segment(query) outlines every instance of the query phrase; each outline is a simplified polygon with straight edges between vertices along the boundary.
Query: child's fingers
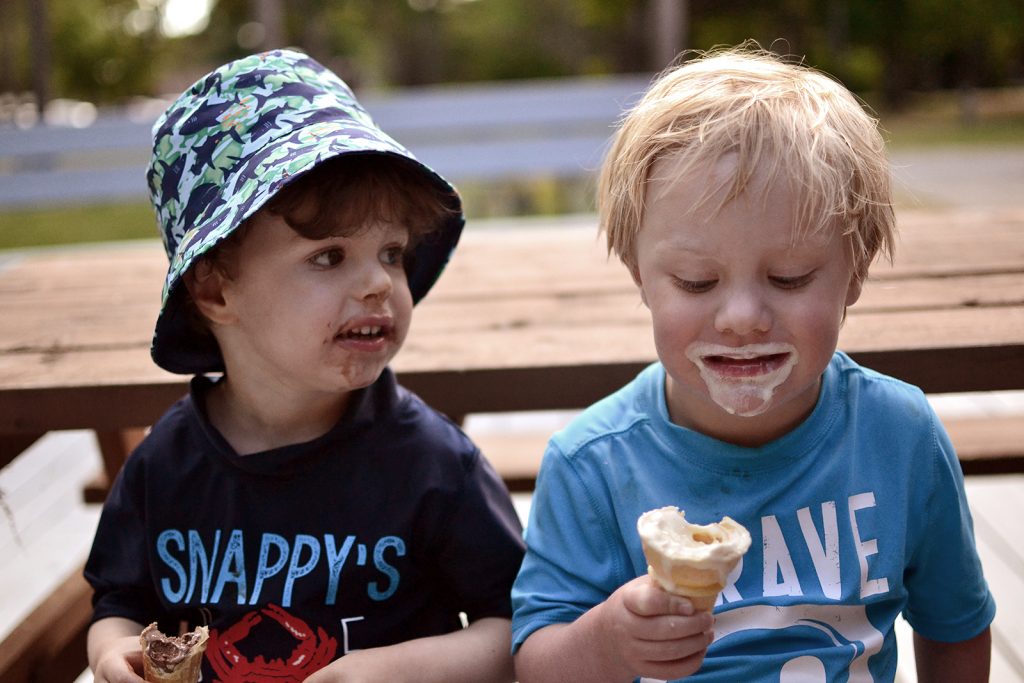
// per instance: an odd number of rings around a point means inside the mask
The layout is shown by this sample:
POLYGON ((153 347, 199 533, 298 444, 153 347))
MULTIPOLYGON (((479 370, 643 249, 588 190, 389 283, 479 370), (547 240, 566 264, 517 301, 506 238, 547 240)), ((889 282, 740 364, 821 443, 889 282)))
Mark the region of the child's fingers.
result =
POLYGON ((135 672, 142 672, 144 669, 142 654, 142 650, 136 650, 128 652, 125 656, 125 659, 135 672))
POLYGON ((670 680, 688 677, 696 672, 701 667, 707 650, 702 650, 677 660, 659 662, 655 661, 646 662, 638 674, 645 679, 670 680))
POLYGON ((687 638, 712 634, 714 621, 710 614, 700 613, 692 616, 672 615, 665 615, 653 617, 634 617, 630 630, 632 636, 638 640, 655 643, 679 641, 687 638))
POLYGON ((638 640, 633 643, 633 656, 640 661, 640 670, 643 676, 660 679, 672 679, 687 675, 698 669, 713 638, 713 633, 709 631, 702 631, 688 636, 662 640, 638 640))
POLYGON ((652 662, 673 662, 704 652, 713 640, 713 632, 701 632, 683 638, 660 641, 645 641, 645 648, 649 651, 644 660, 652 662))
MULTIPOLYGON (((643 661, 641 668, 642 675, 649 678, 664 679, 672 679, 690 675, 698 669, 715 636, 712 630, 696 632, 690 635, 662 640, 637 641, 637 653, 643 661)), ((701 620, 691 617, 680 617, 676 625, 685 629, 690 626, 684 622, 694 623, 701 620)))
POLYGON ((640 577, 626 584, 623 589, 623 601, 626 608, 634 614, 641 616, 676 615, 689 616, 695 614, 692 604, 684 598, 670 594, 647 577, 640 577))
POLYGON ((94 673, 94 683, 144 683, 144 679, 138 674, 130 663, 124 660, 117 662, 112 661, 102 662, 94 673))

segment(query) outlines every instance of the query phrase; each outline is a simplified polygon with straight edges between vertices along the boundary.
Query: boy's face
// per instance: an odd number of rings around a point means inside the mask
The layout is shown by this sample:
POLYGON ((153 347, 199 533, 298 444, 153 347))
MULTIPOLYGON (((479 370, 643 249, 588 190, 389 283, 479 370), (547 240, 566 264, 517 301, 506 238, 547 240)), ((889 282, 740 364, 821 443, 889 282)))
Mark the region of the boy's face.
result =
POLYGON ((413 304, 402 262, 409 239, 407 229, 389 224, 371 224, 353 235, 310 240, 293 231, 281 217, 262 210, 252 218, 252 225, 234 256, 236 276, 222 283, 229 324, 218 326, 218 338, 233 377, 238 371, 297 393, 352 391, 372 384, 401 347, 409 327, 413 304))
POLYGON ((795 427, 815 407, 821 375, 835 350, 845 307, 855 302, 860 293, 845 240, 838 234, 811 235, 794 242, 795 199, 784 182, 767 185, 762 173, 756 173, 745 193, 715 212, 716 198, 697 211, 692 211, 707 183, 733 175, 736 158, 727 156, 712 167, 699 169, 682 178, 672 172, 674 158, 670 156, 655 163, 646 197, 646 214, 637 237, 635 278, 652 316, 656 350, 667 372, 666 398, 672 421, 723 440, 753 446, 778 437, 795 427))

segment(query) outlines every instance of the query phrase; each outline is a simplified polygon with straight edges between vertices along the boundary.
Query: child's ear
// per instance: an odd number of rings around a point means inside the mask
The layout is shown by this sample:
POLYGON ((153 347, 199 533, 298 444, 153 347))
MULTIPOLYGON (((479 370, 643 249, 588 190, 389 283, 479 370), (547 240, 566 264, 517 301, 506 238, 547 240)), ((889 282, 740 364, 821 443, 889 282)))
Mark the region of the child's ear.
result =
POLYGON ((855 272, 851 277, 848 287, 845 303, 846 307, 852 306, 859 298, 862 290, 863 278, 855 272))
POLYGON ((224 296, 225 274, 210 261, 206 259, 199 259, 184 275, 184 283, 194 304, 203 317, 212 323, 223 324, 231 322, 234 318, 224 296))

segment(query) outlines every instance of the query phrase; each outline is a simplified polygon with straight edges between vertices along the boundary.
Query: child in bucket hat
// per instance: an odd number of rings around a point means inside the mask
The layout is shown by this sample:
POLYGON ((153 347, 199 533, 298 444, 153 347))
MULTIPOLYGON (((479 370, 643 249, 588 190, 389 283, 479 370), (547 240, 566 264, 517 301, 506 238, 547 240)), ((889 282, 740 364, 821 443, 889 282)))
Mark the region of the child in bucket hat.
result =
POLYGON ((193 374, 190 391, 159 420, 119 473, 102 514, 85 573, 95 592, 88 656, 97 682, 140 681, 139 632, 155 621, 165 634, 209 626, 202 680, 227 682, 351 680, 511 681, 509 591, 523 553, 522 529, 501 479, 460 429, 398 384, 388 365, 404 341, 412 310, 443 270, 464 222, 455 188, 381 131, 340 79, 304 53, 282 50, 242 58, 214 70, 181 95, 156 124, 149 184, 170 263, 152 346, 153 360, 168 371, 193 374))

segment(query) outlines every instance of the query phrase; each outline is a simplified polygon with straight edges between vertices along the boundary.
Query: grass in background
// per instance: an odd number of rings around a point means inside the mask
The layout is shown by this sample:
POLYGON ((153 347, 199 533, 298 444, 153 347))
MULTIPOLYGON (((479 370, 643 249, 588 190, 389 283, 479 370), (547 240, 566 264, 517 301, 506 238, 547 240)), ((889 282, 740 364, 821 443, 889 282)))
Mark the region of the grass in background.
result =
POLYGON ((61 207, 0 212, 0 249, 8 249, 76 243, 95 242, 159 237, 153 210, 147 202, 61 207))
POLYGON ((887 143, 894 149, 918 147, 990 145, 1024 145, 1024 88, 998 89, 997 90, 924 93, 912 96, 908 107, 904 111, 879 114, 881 124, 886 133, 887 143))
POLYGON ((1024 146, 1024 116, 999 120, 984 121, 966 125, 952 126, 943 122, 928 121, 906 116, 896 116, 882 121, 887 143, 893 149, 922 148, 949 146, 1024 146))

